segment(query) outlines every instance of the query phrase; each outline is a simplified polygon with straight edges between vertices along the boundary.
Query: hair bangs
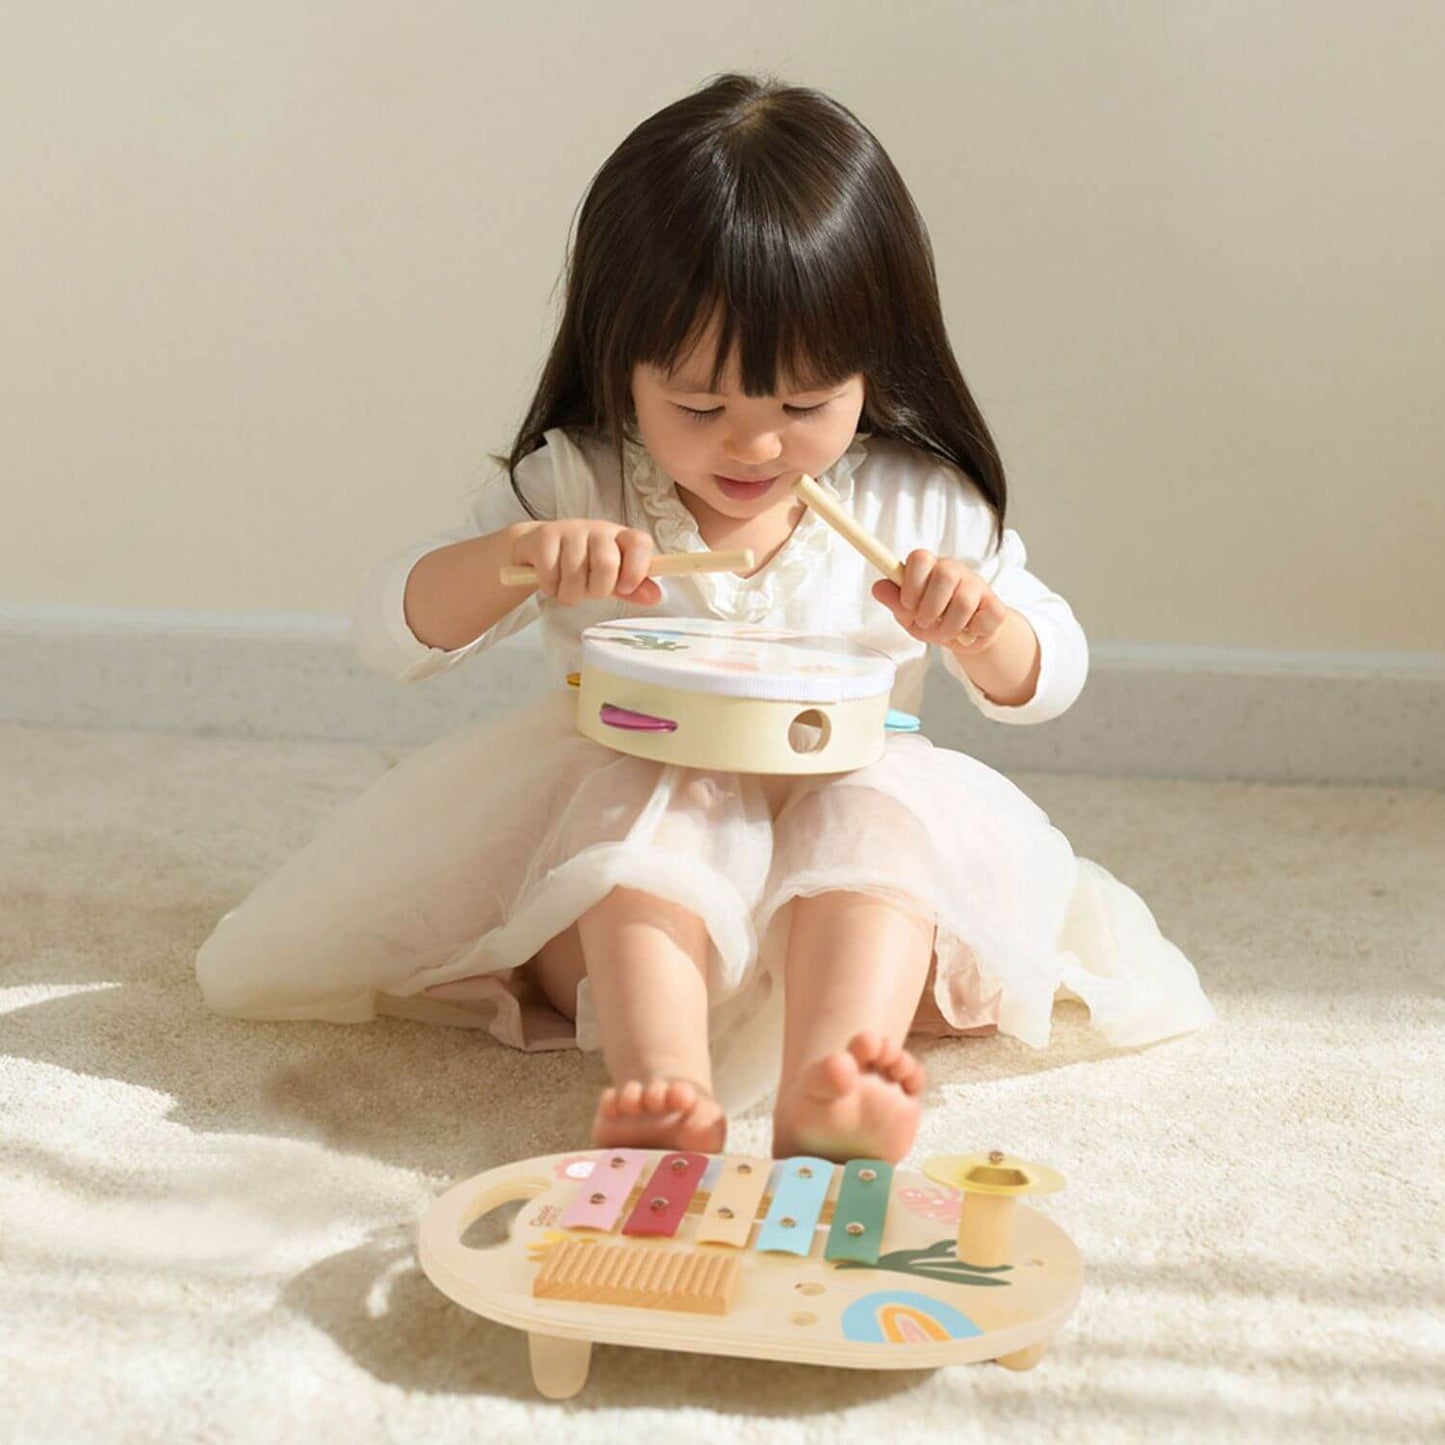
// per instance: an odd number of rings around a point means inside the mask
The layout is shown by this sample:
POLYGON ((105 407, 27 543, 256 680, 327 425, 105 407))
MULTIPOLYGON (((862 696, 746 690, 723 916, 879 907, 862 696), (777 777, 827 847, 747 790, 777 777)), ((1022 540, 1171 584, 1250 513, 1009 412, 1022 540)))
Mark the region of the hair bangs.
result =
POLYGON ((743 393, 750 397, 818 390, 868 370, 873 360, 865 339, 875 333, 876 319, 867 311, 867 288, 859 283, 857 258, 847 255, 817 257, 815 238, 792 234, 787 226, 763 225, 757 217, 732 215, 718 225, 704 252, 714 264, 662 307, 650 326, 643 317, 635 356, 628 360, 653 365, 673 376, 692 357, 686 380, 706 382, 696 389, 719 394, 730 357, 737 355, 743 393), (710 355, 702 350, 711 333, 715 345, 710 355))

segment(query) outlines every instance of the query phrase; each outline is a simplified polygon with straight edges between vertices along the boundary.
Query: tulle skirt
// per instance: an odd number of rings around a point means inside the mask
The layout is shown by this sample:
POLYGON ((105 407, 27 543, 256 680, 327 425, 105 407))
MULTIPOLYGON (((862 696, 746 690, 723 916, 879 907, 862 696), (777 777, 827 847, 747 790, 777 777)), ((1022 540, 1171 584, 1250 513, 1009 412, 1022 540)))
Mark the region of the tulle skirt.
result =
POLYGON ((1048 1045, 1055 999, 1081 1000, 1093 1027, 1115 1046, 1138 1046, 1208 1025, 1215 1015, 1190 962, 1162 933, 1140 897, 1099 865, 1079 857, 1041 809, 1002 775, 967 755, 934 746, 918 734, 890 735, 883 758, 854 773, 775 778, 666 765, 613 752, 575 732, 573 695, 557 690, 503 718, 467 727, 409 756, 376 782, 221 920, 196 959, 197 980, 209 1007, 232 1017, 363 1022, 383 1014, 482 1028, 516 1049, 599 1048, 588 982, 579 986, 575 1023, 549 1005, 529 965, 540 949, 618 886, 642 890, 690 910, 704 922, 710 939, 707 980, 715 1092, 728 1108, 744 1109, 773 1090, 781 1060, 784 964, 791 900, 839 889, 879 896, 936 923, 935 952, 912 1028, 919 1035, 1006 1033, 1038 1049, 1048 1045))

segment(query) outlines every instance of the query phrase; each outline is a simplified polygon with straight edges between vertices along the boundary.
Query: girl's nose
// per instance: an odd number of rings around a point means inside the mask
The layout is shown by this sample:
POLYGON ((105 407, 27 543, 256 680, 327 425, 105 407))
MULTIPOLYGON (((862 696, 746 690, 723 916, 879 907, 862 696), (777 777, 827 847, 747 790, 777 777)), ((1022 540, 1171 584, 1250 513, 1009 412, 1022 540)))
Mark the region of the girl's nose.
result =
POLYGON ((756 436, 730 439, 724 449, 728 460, 742 466, 756 466, 776 459, 781 453, 780 437, 775 433, 767 433, 756 436))

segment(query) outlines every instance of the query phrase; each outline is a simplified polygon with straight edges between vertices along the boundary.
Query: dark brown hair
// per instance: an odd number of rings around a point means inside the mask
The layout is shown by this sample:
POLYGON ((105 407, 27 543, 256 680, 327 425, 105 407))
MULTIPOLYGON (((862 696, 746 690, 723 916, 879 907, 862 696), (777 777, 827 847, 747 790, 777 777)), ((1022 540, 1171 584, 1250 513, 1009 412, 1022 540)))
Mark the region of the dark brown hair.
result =
POLYGON ((542 445, 549 427, 588 428, 613 442, 621 468, 625 437, 633 437, 632 372, 640 362, 671 370, 716 315, 721 326, 711 388, 716 391, 735 343, 746 396, 776 395, 779 377, 829 384, 862 372, 866 398, 858 429, 900 439, 956 465, 977 485, 1002 532, 1007 490, 1001 458, 953 356, 941 313, 932 249, 923 220, 891 160, 871 132, 844 106, 817 91, 729 72, 654 114, 634 129, 597 171, 580 205, 567 265, 564 310, 551 351, 509 457, 496 456, 516 486, 516 464, 542 445))

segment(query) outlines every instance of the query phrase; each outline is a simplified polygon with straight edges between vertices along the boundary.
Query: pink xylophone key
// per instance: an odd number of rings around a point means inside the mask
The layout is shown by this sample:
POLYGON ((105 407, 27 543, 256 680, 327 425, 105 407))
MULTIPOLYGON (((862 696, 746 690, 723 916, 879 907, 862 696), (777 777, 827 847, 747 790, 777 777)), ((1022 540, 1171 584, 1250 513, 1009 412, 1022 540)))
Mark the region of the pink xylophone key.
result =
POLYGON ((619 1218, 636 1180, 651 1157, 649 1151, 636 1149, 614 1149, 598 1153, 592 1174, 580 1184, 574 1198, 559 1222, 563 1228, 583 1228, 609 1231, 619 1218))

